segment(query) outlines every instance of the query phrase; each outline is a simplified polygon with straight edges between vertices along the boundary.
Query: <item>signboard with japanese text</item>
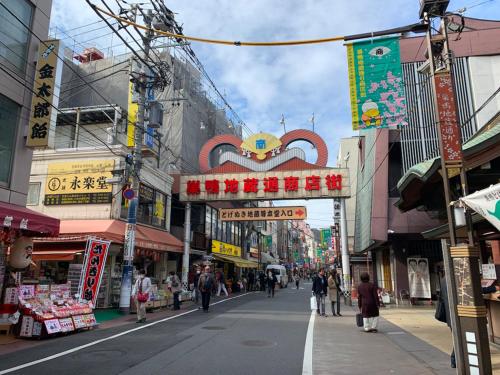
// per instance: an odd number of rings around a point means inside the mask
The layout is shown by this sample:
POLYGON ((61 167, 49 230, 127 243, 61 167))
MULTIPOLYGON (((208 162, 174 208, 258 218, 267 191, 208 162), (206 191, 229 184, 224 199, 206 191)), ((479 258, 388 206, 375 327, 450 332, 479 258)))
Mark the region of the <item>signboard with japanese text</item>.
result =
POLYGON ((127 147, 134 147, 135 143, 134 132, 135 134, 135 127, 137 119, 138 104, 134 100, 134 91, 133 86, 134 86, 132 82, 130 82, 129 85, 128 101, 127 120, 127 147))
POLYGON ((45 205, 86 204, 92 204, 111 203, 112 199, 112 185, 107 183, 106 180, 112 177, 112 171, 114 168, 114 159, 108 159, 106 160, 78 160, 70 162, 51 163, 48 167, 48 172, 45 189, 45 205))
POLYGON ((462 148, 460 132, 453 88, 451 76, 449 73, 441 73, 434 76, 435 83, 436 99, 437 108, 439 113, 438 120, 440 137, 442 141, 443 153, 442 157, 445 162, 460 162, 462 159, 462 148))
POLYGON ((241 257, 241 247, 239 247, 235 245, 228 244, 220 241, 214 240, 212 240, 212 253, 215 253, 224 255, 228 255, 237 257, 241 257))
POLYGON ((307 214, 306 207, 302 206, 276 206, 265 208, 266 207, 244 208, 219 209, 219 217, 221 221, 251 221, 256 220, 255 218, 268 220, 272 221, 277 220, 302 220, 307 218, 307 214))
POLYGON ((353 130, 373 128, 396 128, 407 125, 406 116, 406 103, 400 58, 399 37, 385 37, 346 44, 347 49, 350 91, 350 95, 353 130))
POLYGON ((330 228, 320 229, 320 242, 323 248, 327 248, 331 247, 332 242, 331 237, 331 230, 330 228))
POLYGON ((197 175, 181 176, 180 189, 180 200, 192 202, 200 201, 251 200, 313 199, 319 198, 350 197, 350 184, 348 170, 340 168, 324 168, 322 169, 314 169, 294 171, 279 171, 236 173, 197 175))
POLYGON ((105 265, 110 244, 110 241, 98 240, 94 238, 89 238, 86 249, 84 263, 80 280, 79 293, 79 297, 84 300, 91 301, 94 306, 95 306, 100 285, 102 278, 105 265))
POLYGON ((500 182, 487 188, 475 192, 460 199, 466 205, 489 221, 497 230, 500 230, 500 182))
POLYGON ((62 74, 61 63, 57 56, 58 56, 60 40, 50 40, 40 42, 36 68, 32 101, 30 112, 29 127, 26 144, 29 147, 52 147, 54 141, 57 111, 54 107, 58 107, 59 87, 58 83, 62 74))

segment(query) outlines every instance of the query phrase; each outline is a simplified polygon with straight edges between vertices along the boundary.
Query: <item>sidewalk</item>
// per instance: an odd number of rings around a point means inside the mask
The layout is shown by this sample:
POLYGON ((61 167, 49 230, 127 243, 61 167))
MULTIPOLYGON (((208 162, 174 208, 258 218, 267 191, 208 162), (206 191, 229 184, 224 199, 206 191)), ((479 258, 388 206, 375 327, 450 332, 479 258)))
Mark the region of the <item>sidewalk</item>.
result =
MULTIPOLYGON (((447 325, 436 321, 434 317, 435 307, 430 308, 425 306, 399 307, 389 305, 387 308, 381 309, 381 314, 385 319, 440 350, 446 353, 451 353, 452 347, 452 339, 451 332, 447 325)), ((500 351, 497 346, 490 345, 493 374, 500 374, 500 351)))
POLYGON ((385 319, 381 317, 379 325, 379 333, 366 333, 355 325, 355 311, 348 307, 343 307, 343 317, 334 317, 330 316, 326 318, 316 316, 314 334, 313 357, 313 375, 332 374, 369 374, 373 375, 384 374, 424 375, 432 374, 447 375, 456 375, 455 371, 449 367, 449 355, 385 319))
MULTIPOLYGON (((19 339, 12 336, 8 336, 0 335, 0 355, 2 355, 29 348, 41 345, 50 341, 59 339, 55 337, 41 340, 37 339, 19 339)), ((181 309, 176 311, 175 311, 170 308, 166 309, 164 308, 147 313, 147 320, 152 321, 161 319, 176 315, 183 312, 197 307, 198 305, 191 301, 184 301, 181 305, 181 309)), ((99 330, 117 327, 135 323, 136 321, 136 315, 135 314, 123 315, 119 315, 117 318, 100 323, 98 327, 94 328, 99 330)), ((212 297, 210 302, 216 302, 225 298, 221 296, 222 297, 212 297)), ((229 297, 240 294, 241 293, 232 293, 229 297)), ((131 305, 132 310, 136 308, 131 305)), ((83 333, 73 333, 76 334, 85 334, 83 333)))

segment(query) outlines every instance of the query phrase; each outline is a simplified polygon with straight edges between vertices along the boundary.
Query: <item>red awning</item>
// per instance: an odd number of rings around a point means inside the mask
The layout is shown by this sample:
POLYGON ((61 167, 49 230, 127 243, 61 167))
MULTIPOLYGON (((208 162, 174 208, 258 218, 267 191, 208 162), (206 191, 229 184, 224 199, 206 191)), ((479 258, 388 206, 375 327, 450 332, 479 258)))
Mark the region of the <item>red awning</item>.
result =
MULTIPOLYGON (((61 223, 60 236, 70 236, 79 235, 86 236, 90 235, 110 240, 114 242, 123 244, 126 226, 126 222, 119 220, 63 220, 61 223)), ((135 243, 136 247, 147 250, 177 252, 182 253, 183 243, 168 232, 137 224, 136 228, 135 243)))
POLYGON ((76 254, 83 254, 85 250, 66 250, 42 251, 38 251, 34 250, 32 257, 32 261, 72 261, 76 254))
POLYGON ((59 228, 60 220, 34 211, 21 206, 11 204, 3 202, 0 202, 0 226, 16 229, 20 229, 35 233, 39 236, 57 236, 59 233, 59 228))

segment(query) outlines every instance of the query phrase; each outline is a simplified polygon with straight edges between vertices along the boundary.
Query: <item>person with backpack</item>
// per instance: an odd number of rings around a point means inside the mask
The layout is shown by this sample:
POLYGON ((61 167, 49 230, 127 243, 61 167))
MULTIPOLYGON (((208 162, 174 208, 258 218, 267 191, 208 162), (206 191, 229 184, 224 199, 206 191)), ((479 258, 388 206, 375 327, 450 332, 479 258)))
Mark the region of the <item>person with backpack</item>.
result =
POLYGON ((136 281, 133 288, 132 295, 135 300, 137 309, 137 323, 144 323, 146 320, 146 304, 149 298, 149 294, 152 286, 151 283, 150 278, 146 277, 146 273, 144 269, 139 270, 139 276, 136 281))
POLYGON ((180 303, 179 296, 182 289, 180 279, 174 271, 170 271, 170 289, 173 295, 173 304, 174 302, 173 310, 179 310, 180 308, 180 303))
POLYGON ((214 280, 212 275, 210 272, 210 266, 205 266, 204 273, 200 276, 197 287, 201 291, 202 299, 202 307, 204 312, 208 312, 210 299, 212 288, 214 284, 214 280))

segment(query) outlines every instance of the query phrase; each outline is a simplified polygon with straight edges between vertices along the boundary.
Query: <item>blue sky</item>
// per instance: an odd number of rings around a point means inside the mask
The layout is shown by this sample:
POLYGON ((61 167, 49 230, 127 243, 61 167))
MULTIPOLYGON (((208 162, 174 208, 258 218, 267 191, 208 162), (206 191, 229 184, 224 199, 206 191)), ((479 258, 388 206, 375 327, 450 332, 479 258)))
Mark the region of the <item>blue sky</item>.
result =
MULTIPOLYGON (((356 135, 351 129, 345 47, 338 42, 318 45, 283 47, 239 47, 194 43, 192 47, 221 91, 226 93, 227 99, 239 115, 254 132, 261 131, 270 132, 280 136, 283 132, 280 122, 281 114, 285 116, 287 130, 312 127, 309 120, 313 111, 315 115, 316 132, 324 138, 329 148, 329 166, 335 166, 339 138, 356 135)), ((217 39, 259 41, 303 39, 328 37, 374 31, 418 22, 419 0, 347 0, 201 0, 197 1, 169 0, 166 4, 176 15, 177 20, 184 25, 184 34, 217 39)), ((52 26, 67 30, 99 20, 84 1, 54 0, 52 14, 52 26)), ((500 19, 500 4, 498 0, 486 1, 452 0, 448 8, 453 11, 467 6, 466 17, 500 19)), ((332 205, 323 201, 302 202, 308 206, 309 223, 314 227, 329 226, 332 215, 332 205)), ((109 37, 94 40, 98 46, 109 47, 109 37)), ((80 42, 90 39, 88 34, 77 38, 80 42)), ((99 30, 96 35, 103 35, 107 30, 99 30)), ((110 5, 115 5, 114 1, 108 0, 110 5)), ((92 0, 98 5, 100 0, 92 0)))

